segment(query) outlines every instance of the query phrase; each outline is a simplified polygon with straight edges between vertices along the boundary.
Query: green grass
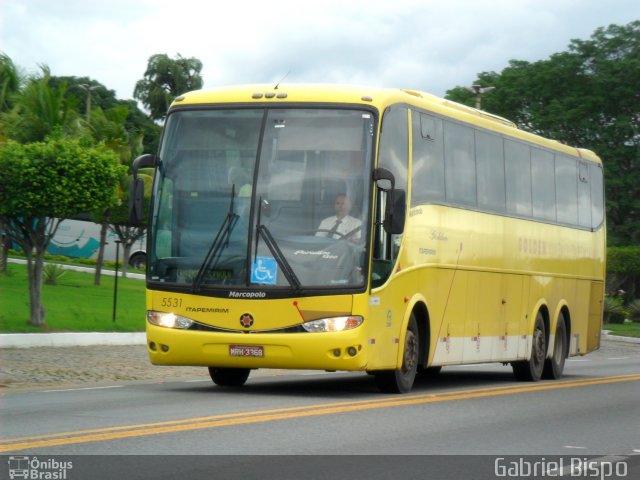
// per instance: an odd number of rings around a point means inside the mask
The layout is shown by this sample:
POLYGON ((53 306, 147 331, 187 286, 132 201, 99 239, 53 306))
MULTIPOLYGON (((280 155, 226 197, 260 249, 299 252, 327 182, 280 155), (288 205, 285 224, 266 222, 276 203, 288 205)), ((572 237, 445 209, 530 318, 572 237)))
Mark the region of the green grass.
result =
POLYGON ((631 337, 640 337, 640 323, 636 322, 631 323, 617 324, 607 324, 603 325, 603 330, 610 330, 612 335, 626 336, 631 337))
POLYGON ((46 327, 40 328, 29 325, 29 297, 26 265, 8 264, 8 273, 0 273, 0 331, 5 333, 32 332, 97 331, 143 331, 145 327, 145 284, 143 280, 118 278, 117 312, 116 321, 113 322, 114 277, 102 275, 100 287, 93 284, 94 277, 93 273, 84 273, 67 270, 55 286, 43 285, 42 299, 45 310, 46 327))

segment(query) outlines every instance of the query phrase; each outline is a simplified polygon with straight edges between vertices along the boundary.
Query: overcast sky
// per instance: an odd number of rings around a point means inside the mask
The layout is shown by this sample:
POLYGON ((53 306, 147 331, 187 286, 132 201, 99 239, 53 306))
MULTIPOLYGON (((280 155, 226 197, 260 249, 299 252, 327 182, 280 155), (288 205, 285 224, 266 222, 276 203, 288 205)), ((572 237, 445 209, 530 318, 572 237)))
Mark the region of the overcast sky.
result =
POLYGON ((511 59, 535 61, 566 50, 571 39, 588 39, 596 28, 616 24, 623 25, 640 18, 640 0, 389 0, 208 0, 0 0, 0 49, 27 73, 35 73, 40 64, 48 65, 54 75, 87 76, 116 91, 118 99, 131 99, 136 81, 143 77, 149 56, 158 53, 195 57, 203 61, 204 88, 233 84, 276 83, 289 72, 284 82, 335 82, 418 89, 442 96, 449 89, 459 85, 470 85, 480 71, 501 71, 511 59))

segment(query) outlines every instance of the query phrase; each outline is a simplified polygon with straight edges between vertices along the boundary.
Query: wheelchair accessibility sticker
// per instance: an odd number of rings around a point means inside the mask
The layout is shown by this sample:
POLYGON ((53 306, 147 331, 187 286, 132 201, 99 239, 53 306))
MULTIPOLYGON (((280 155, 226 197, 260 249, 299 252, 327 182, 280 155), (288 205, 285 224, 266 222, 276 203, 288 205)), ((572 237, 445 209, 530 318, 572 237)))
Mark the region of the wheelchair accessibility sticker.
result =
POLYGON ((251 272, 251 283, 275 285, 277 281, 277 271, 278 267, 275 259, 270 257, 257 257, 253 264, 251 272))

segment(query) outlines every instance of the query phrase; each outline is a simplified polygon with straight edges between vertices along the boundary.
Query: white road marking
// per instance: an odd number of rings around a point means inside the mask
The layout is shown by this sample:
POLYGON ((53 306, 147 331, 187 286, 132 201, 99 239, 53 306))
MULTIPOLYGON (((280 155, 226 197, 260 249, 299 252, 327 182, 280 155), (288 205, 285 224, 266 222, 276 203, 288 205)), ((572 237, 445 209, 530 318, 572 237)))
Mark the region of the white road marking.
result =
POLYGON ((90 387, 76 388, 62 389, 58 389, 44 390, 43 393, 60 392, 64 392, 81 391, 92 390, 109 389, 118 388, 122 388, 125 386, 123 385, 116 385, 112 386, 90 387))

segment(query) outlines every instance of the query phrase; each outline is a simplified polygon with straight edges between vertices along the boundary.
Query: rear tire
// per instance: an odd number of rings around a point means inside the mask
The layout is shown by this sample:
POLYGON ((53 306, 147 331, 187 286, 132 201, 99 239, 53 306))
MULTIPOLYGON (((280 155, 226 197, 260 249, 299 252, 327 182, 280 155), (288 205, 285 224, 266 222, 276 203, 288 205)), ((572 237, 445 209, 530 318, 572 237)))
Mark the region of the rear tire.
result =
POLYGON ((545 379, 559 379, 562 375, 567 355, 567 349, 566 324, 563 313, 561 313, 558 319, 555 336, 553 355, 552 357, 545 360, 545 364, 542 376, 545 379))
POLYGON ((547 350, 547 344, 544 320, 541 312, 538 312, 534 328, 532 346, 531 356, 529 360, 519 361, 512 363, 513 372, 516 379, 523 381, 537 381, 541 379, 545 363, 545 359, 547 350))
POLYGON ((406 393, 410 391, 413 385, 416 376, 418 364, 420 341, 417 321, 412 313, 406 332, 403 353, 403 362, 401 368, 394 370, 385 370, 375 372, 375 377, 378 388, 383 392, 388 393, 406 393))
POLYGON ((212 380, 216 385, 226 387, 240 387, 244 385, 248 378, 251 370, 247 368, 228 368, 208 367, 209 373, 212 380))

